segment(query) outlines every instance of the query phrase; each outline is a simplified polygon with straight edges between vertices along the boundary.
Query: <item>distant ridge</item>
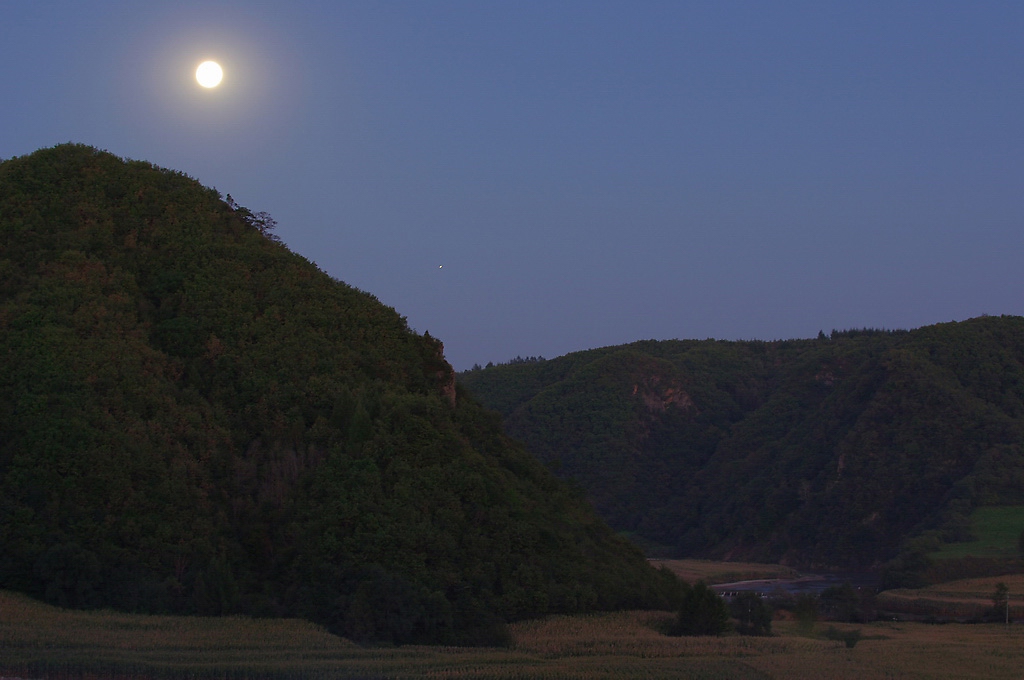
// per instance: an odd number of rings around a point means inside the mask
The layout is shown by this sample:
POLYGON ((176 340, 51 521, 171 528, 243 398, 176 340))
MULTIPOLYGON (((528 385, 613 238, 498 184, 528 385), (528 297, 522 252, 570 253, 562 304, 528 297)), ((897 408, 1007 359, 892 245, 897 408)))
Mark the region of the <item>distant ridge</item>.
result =
POLYGON ((411 332, 403 318, 370 295, 329 277, 274 239, 272 217, 240 207, 182 174, 71 143, 0 163, 0 547, 0 588, 19 590, 62 606, 118 608, 135 611, 304 616, 359 641, 501 644, 507 620, 558 612, 669 605, 678 584, 650 568, 638 550, 613 534, 583 501, 500 431, 499 420, 456 387, 440 341, 411 332))
POLYGON ((906 549, 914 536, 936 541, 964 540, 969 534, 968 514, 977 506, 1024 503, 1024 317, 1003 316, 934 325, 911 331, 856 330, 819 335, 817 339, 768 342, 648 341, 581 352, 546 361, 520 362, 461 373, 459 383, 503 415, 508 433, 522 440, 563 477, 578 481, 613 528, 630 533, 658 554, 778 561, 813 568, 867 568, 881 564, 906 549))

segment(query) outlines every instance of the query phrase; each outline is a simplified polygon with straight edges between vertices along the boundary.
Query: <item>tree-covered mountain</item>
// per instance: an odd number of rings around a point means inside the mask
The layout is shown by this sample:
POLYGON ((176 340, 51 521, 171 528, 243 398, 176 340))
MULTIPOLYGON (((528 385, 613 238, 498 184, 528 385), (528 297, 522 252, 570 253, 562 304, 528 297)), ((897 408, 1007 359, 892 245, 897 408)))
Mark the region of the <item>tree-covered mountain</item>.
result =
POLYGON ((814 339, 770 342, 649 341, 570 354, 557 359, 501 365, 462 373, 459 381, 485 403, 503 413, 508 433, 524 442, 562 476, 578 481, 612 527, 684 555, 781 561, 804 566, 867 567, 893 557, 909 538, 925 533, 947 540, 963 538, 968 529, 967 515, 978 505, 1024 504, 1024 317, 984 317, 905 331, 845 331, 814 339))
POLYGON ((403 317, 371 296, 331 278, 273 238, 270 216, 248 211, 184 175, 70 143, 0 163, 0 588, 16 589, 64 606, 107 606, 131 610, 305 616, 356 639, 466 643, 498 641, 504 620, 556 612, 667 605, 676 592, 675 580, 650 568, 639 551, 613 534, 585 502, 500 431, 500 420, 457 388, 439 341, 410 331, 403 317))

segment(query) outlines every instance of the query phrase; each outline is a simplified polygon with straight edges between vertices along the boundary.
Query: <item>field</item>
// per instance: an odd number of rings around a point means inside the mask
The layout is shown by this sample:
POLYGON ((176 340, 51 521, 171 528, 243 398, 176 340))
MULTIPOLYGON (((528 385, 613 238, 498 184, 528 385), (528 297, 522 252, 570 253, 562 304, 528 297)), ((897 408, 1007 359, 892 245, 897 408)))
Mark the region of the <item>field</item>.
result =
POLYGON ((943 618, 976 619, 984 617, 993 606, 992 597, 999 583, 1005 584, 1009 590, 1010 600, 1009 617, 1016 619, 1024 618, 1024 573, 1003 576, 968 579, 939 584, 919 589, 899 589, 886 591, 875 597, 878 607, 887 611, 908 613, 943 618))
POLYGON ((654 567, 664 566, 688 583, 703 581, 709 585, 756 579, 794 578, 800 575, 791 568, 775 564, 745 563, 687 559, 689 560, 649 560, 654 567))
POLYGON ((952 558, 960 558, 968 556, 994 558, 1015 558, 1019 556, 1018 539, 1024 527, 1024 507, 1020 506, 979 507, 971 515, 972 530, 978 540, 966 542, 946 544, 938 551, 930 556, 937 559, 952 558))
POLYGON ((121 679, 178 678, 408 678, 778 678, 1019 678, 1024 661, 1024 626, 978 625, 879 624, 858 626, 863 638, 853 649, 824 637, 825 624, 818 624, 813 636, 801 636, 791 621, 776 621, 776 637, 669 638, 660 633, 672 616, 662 612, 625 612, 521 622, 512 626, 514 645, 509 649, 463 649, 432 647, 364 648, 329 635, 313 624, 292 620, 142 616, 103 612, 66 611, 43 605, 19 595, 0 591, 0 674, 32 678, 117 678, 121 679))

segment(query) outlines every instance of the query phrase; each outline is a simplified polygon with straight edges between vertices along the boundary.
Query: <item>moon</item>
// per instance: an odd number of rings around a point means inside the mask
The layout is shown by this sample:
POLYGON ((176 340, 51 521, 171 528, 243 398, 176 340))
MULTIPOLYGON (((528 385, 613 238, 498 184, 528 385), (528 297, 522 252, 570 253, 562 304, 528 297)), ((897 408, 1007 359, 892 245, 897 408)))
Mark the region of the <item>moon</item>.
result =
POLYGON ((208 89, 213 88, 221 83, 223 76, 223 71, 220 65, 214 61, 205 61, 198 66, 196 73, 196 79, 201 86, 208 89))

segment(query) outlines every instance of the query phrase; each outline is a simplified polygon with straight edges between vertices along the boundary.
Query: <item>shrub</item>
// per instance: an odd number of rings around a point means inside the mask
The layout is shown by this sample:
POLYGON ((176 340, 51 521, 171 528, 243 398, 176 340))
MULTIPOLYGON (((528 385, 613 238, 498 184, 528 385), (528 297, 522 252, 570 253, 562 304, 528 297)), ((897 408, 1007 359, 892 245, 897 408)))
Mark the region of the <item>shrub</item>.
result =
POLYGON ((736 629, 740 634, 762 636, 771 634, 772 608, 756 593, 747 591, 741 593, 734 598, 729 606, 732 615, 738 622, 736 629))
POLYGON ((843 641, 847 648, 854 648, 861 637, 861 630, 858 629, 846 631, 842 631, 831 625, 826 633, 826 637, 830 640, 843 641))
POLYGON ((873 604, 873 597, 871 593, 858 591, 848 582, 840 586, 832 586, 823 591, 820 596, 821 604, 830 618, 840 621, 861 623, 874 619, 873 604))
POLYGON ((731 629, 728 609, 723 599, 703 582, 699 582, 694 586, 686 590, 679 613, 677 623, 671 634, 681 636, 719 635, 731 629))
POLYGON ((792 610, 798 622, 798 627, 802 634, 808 635, 812 632, 819 615, 819 600, 816 596, 806 593, 798 595, 793 605, 792 610))

